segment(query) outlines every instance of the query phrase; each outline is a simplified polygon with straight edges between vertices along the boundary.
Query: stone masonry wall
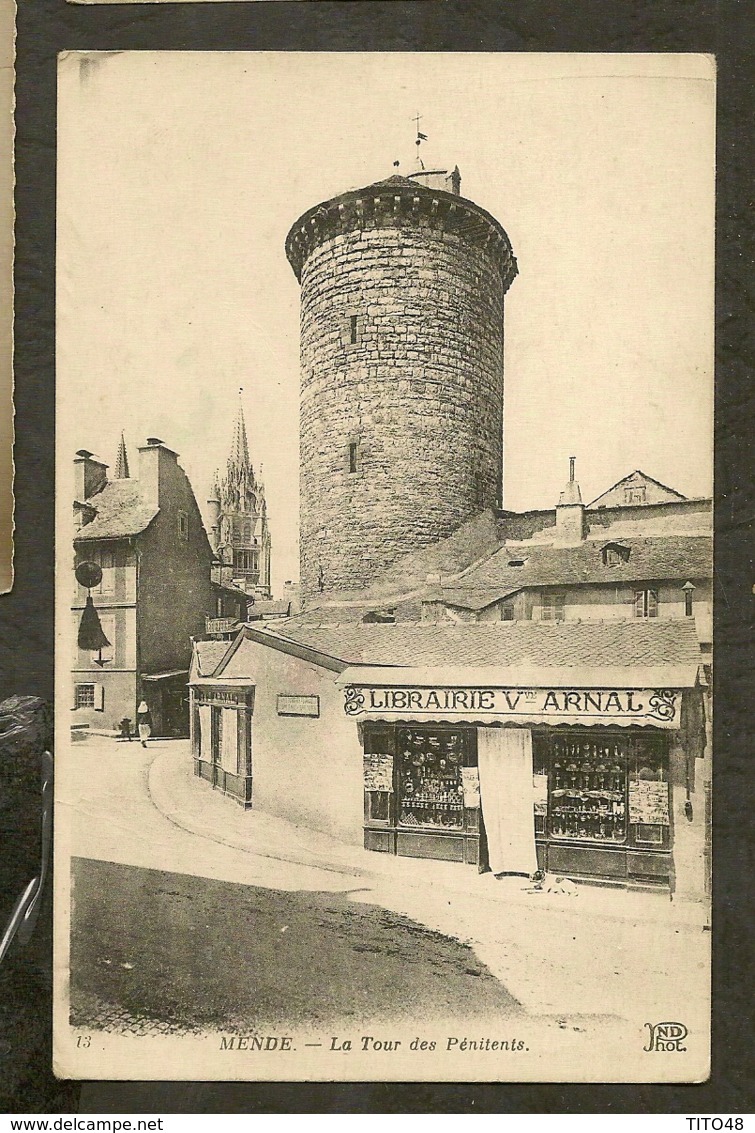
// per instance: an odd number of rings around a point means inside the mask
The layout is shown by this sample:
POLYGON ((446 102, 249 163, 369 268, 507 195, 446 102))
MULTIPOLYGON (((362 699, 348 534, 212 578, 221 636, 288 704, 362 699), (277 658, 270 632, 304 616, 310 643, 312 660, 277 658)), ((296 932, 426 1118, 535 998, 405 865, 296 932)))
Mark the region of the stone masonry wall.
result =
POLYGON ((358 229, 335 235, 312 249, 303 266, 301 320, 301 580, 304 595, 362 587, 404 554, 449 535, 474 514, 500 504, 502 465, 504 279, 496 250, 476 247, 457 234, 426 224, 420 216, 415 225, 358 229), (349 445, 356 444, 357 471, 349 471, 349 445))

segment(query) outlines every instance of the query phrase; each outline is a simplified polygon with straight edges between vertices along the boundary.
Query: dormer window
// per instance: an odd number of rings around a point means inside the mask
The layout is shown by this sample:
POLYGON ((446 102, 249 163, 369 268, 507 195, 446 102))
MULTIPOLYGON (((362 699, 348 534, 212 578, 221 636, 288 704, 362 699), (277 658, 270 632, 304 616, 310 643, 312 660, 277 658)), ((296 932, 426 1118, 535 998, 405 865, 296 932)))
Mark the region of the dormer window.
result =
POLYGON ((626 546, 619 543, 608 543, 602 549, 602 554, 603 564, 607 566, 613 566, 628 562, 630 557, 631 549, 626 546))
POLYGON ((396 620, 396 614, 395 609, 383 609, 370 611, 365 614, 362 619, 362 624, 395 624, 396 620))
POLYGON ((508 561, 508 566, 514 568, 523 567, 527 561, 526 558, 520 557, 516 558, 513 558, 508 561))

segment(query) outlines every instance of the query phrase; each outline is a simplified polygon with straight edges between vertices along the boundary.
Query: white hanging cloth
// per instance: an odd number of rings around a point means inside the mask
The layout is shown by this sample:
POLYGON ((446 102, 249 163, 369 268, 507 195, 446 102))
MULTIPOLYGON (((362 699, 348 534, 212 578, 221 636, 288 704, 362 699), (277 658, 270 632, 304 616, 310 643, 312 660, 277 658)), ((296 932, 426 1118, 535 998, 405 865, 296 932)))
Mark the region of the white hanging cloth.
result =
POLYGON ((211 740, 211 716, 212 708, 208 705, 201 705, 199 708, 199 739, 198 748, 200 757, 207 761, 212 761, 211 740))
POLYGON ((224 709, 222 715, 222 753, 221 764, 224 771, 234 775, 238 774, 238 735, 237 726, 238 714, 235 709, 224 709))
POLYGON ((535 845, 533 785, 532 735, 530 729, 505 727, 482 727, 477 730, 481 805, 487 838, 490 867, 494 874, 511 873, 529 876, 538 868, 535 845))

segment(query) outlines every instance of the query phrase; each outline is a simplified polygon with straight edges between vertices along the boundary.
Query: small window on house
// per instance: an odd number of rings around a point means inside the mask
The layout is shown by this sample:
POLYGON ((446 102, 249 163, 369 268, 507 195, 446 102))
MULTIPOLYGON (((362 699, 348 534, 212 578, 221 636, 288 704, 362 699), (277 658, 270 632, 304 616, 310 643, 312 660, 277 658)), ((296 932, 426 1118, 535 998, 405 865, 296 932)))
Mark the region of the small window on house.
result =
POLYGON ((105 704, 104 688, 101 684, 87 683, 83 684, 76 684, 74 690, 74 708, 93 709, 99 712, 103 712, 105 704))
POLYGON ((634 599, 634 616, 640 618, 649 618, 658 616, 658 595, 656 591, 651 589, 635 590, 634 599))
POLYGON ((348 446, 348 469, 349 473, 356 473, 359 469, 359 441, 351 441, 348 446))
POLYGON ((513 558, 508 561, 508 567, 521 567, 525 565, 526 559, 522 557, 516 557, 518 558, 513 558))
POLYGON ((94 708, 95 704, 95 688, 94 684, 77 684, 75 687, 75 708, 94 708))
POLYGON ((500 608, 501 612, 501 621, 514 621, 514 603, 507 602, 502 604, 500 608))
POLYGON ((114 581, 115 559, 114 552, 107 550, 102 550, 100 558, 100 563, 102 571, 102 578, 98 588, 99 592, 105 594, 112 593, 114 589, 114 581))
POLYGON ((548 621, 564 621, 565 597, 564 593, 547 593, 542 595, 541 608, 541 620, 548 621))
POLYGON ((637 486, 627 487, 625 490, 625 504, 642 504, 646 503, 646 487, 644 486, 637 486))
POLYGON ((189 525, 188 514, 184 512, 178 512, 178 528, 179 538, 185 541, 188 541, 189 525))

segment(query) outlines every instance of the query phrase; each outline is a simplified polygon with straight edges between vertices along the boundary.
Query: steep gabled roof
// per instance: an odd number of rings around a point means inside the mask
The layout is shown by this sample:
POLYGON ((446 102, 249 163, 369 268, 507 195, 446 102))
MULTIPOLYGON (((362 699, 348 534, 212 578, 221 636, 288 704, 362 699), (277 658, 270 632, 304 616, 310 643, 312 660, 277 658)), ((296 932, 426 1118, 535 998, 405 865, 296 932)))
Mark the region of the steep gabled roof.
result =
POLYGON ((99 493, 87 499, 86 505, 96 510, 96 517, 80 528, 75 538, 76 543, 96 539, 110 539, 138 535, 146 529, 158 513, 159 508, 145 501, 141 493, 139 480, 123 479, 109 482, 99 493))
POLYGON ((598 504, 600 500, 609 495, 617 489, 626 485, 631 481, 642 483, 643 482, 650 483, 668 493, 677 500, 685 500, 688 498, 676 490, 662 483, 638 469, 636 469, 621 479, 609 488, 605 490, 586 507, 593 508, 598 504))

